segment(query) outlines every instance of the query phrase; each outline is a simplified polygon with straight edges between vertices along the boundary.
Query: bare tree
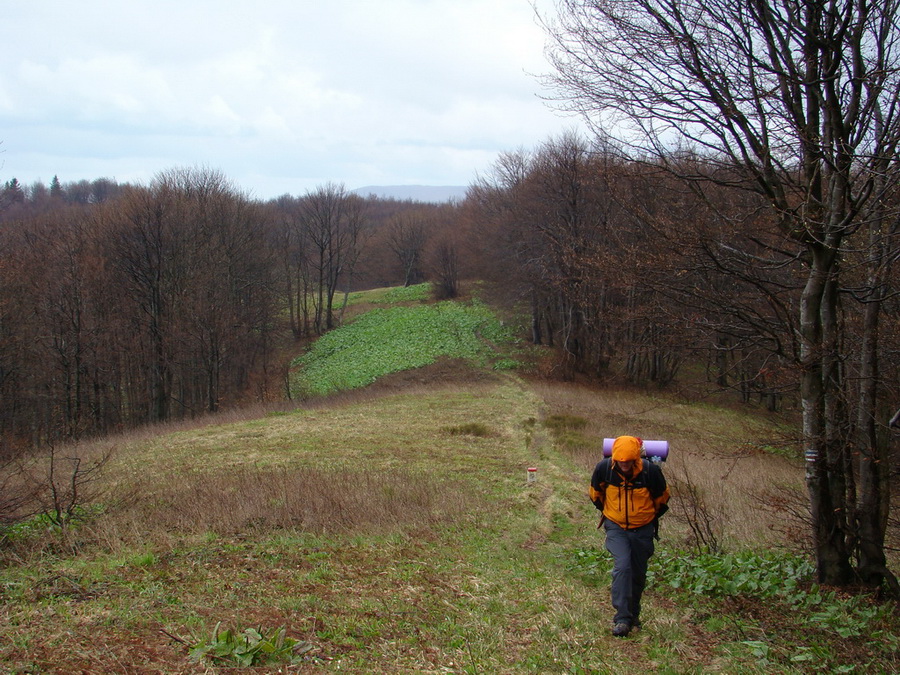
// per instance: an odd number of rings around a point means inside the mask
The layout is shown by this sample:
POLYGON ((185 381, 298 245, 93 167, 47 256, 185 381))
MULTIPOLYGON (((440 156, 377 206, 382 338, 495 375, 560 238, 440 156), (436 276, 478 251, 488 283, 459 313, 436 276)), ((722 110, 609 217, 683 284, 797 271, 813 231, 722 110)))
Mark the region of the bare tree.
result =
MULTIPOLYGON (((707 170, 683 176, 753 190, 767 199, 784 235, 801 246, 806 275, 797 313, 804 444, 819 580, 829 584, 848 584, 853 578, 852 551, 858 546, 860 576, 869 583, 894 580, 884 565, 882 518, 858 528, 865 516, 854 501, 865 504, 872 494, 854 494, 851 468, 860 474, 859 489, 879 484, 879 466, 887 463, 887 445, 855 433, 851 403, 868 422, 885 425, 881 406, 847 398, 841 316, 842 268, 850 239, 869 226, 886 233, 896 221, 897 149, 900 138, 900 31, 897 0, 874 3, 845 0, 829 3, 779 0, 560 0, 558 20, 546 22, 555 73, 550 79, 564 105, 584 114, 599 133, 616 138, 618 147, 631 157, 653 156, 663 163, 687 148, 703 157, 707 170), (858 450, 856 465, 849 467, 853 449, 858 450)), ((875 513, 882 514, 887 494, 880 493, 875 513)), ((868 295, 866 301, 880 307, 877 295, 868 295)))
POLYGON ((363 202, 358 196, 347 193, 343 185, 329 183, 304 196, 301 201, 302 217, 307 238, 310 243, 311 266, 313 273, 312 291, 314 296, 314 327, 318 334, 335 327, 334 301, 340 280, 351 280, 359 258, 364 231, 363 202))
POLYGON ((282 273, 283 292, 287 305, 291 330, 295 338, 308 337, 312 333, 313 301, 312 246, 304 222, 302 205, 299 199, 286 195, 276 200, 270 207, 273 211, 275 245, 280 254, 282 273))
MULTIPOLYGON (((529 299, 532 313, 531 330, 533 343, 560 347, 559 371, 567 378, 579 372, 601 377, 608 376, 616 352, 626 354, 626 376, 636 382, 654 381, 661 384, 675 376, 678 361, 669 338, 671 331, 654 315, 656 291, 647 283, 644 271, 655 250, 641 222, 620 205, 628 200, 621 196, 632 181, 623 164, 598 144, 591 144, 572 131, 544 143, 533 152, 501 156, 490 179, 482 179, 470 192, 470 198, 479 202, 483 216, 499 234, 491 249, 492 263, 505 272, 504 282, 519 285, 522 299, 529 299)), ((649 202, 662 203, 659 196, 650 194, 649 202)))
POLYGON ((37 511, 38 496, 41 490, 40 485, 31 480, 27 465, 20 459, 11 459, 4 456, 0 461, 0 535, 2 535, 4 526, 18 522, 34 515, 37 511))
POLYGON ((46 457, 38 463, 43 466, 45 473, 32 476, 40 510, 51 523, 64 529, 79 516, 78 512, 95 503, 102 493, 97 484, 101 477, 103 468, 110 458, 110 452, 93 459, 82 457, 75 448, 64 456, 52 444, 47 448, 46 457))
POLYGON ((467 202, 476 213, 475 217, 482 225, 478 232, 481 248, 486 258, 482 263, 481 278, 502 283, 516 300, 527 299, 531 309, 531 331, 533 344, 553 344, 553 331, 545 326, 549 321, 540 287, 538 237, 530 226, 525 201, 526 187, 533 159, 532 153, 523 149, 512 152, 501 153, 488 174, 478 178, 468 191, 467 202))
POLYGON ((357 277, 357 267, 366 245, 372 234, 372 230, 367 221, 367 203, 360 196, 353 194, 347 194, 346 198, 344 223, 340 233, 339 244, 341 252, 337 283, 343 283, 343 297, 339 314, 339 323, 343 322, 344 314, 349 300, 349 296, 357 277))
POLYGON ((137 188, 127 194, 118 213, 111 214, 118 226, 112 241, 112 261, 119 275, 120 287, 136 311, 129 312, 137 340, 131 357, 141 376, 134 379, 140 383, 134 404, 139 405, 138 401, 146 401, 146 410, 140 417, 149 421, 169 420, 173 395, 175 352, 175 339, 173 333, 173 313, 188 270, 190 253, 184 239, 185 233, 179 226, 182 216, 183 203, 172 186, 162 181, 151 188, 137 188))
POLYGON ((180 200, 179 220, 176 224, 190 261, 181 273, 177 304, 171 317, 177 401, 187 410, 204 409, 214 413, 227 392, 242 389, 255 358, 265 353, 272 316, 272 307, 267 226, 263 211, 245 197, 221 172, 207 169, 180 169, 161 174, 157 179, 157 188, 172 191, 180 200))
POLYGON ((275 301, 270 214, 240 193, 220 173, 204 169, 180 169, 161 174, 147 187, 126 188, 122 196, 110 181, 94 181, 95 199, 74 205, 55 198, 16 209, 14 227, 6 220, 0 228, 0 453, 5 456, 29 448, 117 428, 215 410, 246 395, 252 386, 263 396, 278 320, 275 301))
POLYGON ((424 251, 428 238, 427 226, 428 218, 423 211, 413 211, 396 214, 388 224, 388 246, 395 255, 403 274, 405 287, 420 283, 424 280, 423 259, 424 251))
POLYGON ((435 295, 439 300, 458 298, 460 281, 459 264, 459 257, 457 245, 450 237, 438 241, 433 254, 433 264, 435 280, 435 295))

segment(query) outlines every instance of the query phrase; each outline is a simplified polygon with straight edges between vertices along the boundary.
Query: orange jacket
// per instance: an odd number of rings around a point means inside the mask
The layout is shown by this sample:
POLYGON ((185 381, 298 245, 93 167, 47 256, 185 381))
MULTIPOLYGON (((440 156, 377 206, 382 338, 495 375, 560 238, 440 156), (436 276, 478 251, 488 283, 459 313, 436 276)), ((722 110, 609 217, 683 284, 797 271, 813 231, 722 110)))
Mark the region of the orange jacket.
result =
POLYGON ((604 516, 626 529, 632 529, 649 524, 666 511, 670 495, 666 481, 661 469, 655 463, 640 459, 640 439, 632 437, 618 437, 614 443, 612 457, 603 460, 597 464, 592 475, 589 495, 596 508, 600 509, 604 516), (617 467, 617 461, 635 460, 631 477, 624 476, 617 467))

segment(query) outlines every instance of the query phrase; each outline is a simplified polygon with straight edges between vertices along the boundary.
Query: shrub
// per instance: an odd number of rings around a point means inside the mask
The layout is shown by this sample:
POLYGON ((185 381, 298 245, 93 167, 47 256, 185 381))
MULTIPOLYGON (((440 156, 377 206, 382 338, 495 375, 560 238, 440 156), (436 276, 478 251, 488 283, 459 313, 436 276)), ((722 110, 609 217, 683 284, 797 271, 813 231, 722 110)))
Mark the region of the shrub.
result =
POLYGON ((485 425, 481 423, 468 423, 451 427, 445 427, 445 431, 452 435, 467 435, 479 437, 487 437, 491 435, 490 429, 485 425))
POLYGON ((587 419, 577 416, 558 414, 548 416, 544 422, 544 426, 555 433, 560 434, 565 431, 570 430, 583 430, 587 425, 587 419))

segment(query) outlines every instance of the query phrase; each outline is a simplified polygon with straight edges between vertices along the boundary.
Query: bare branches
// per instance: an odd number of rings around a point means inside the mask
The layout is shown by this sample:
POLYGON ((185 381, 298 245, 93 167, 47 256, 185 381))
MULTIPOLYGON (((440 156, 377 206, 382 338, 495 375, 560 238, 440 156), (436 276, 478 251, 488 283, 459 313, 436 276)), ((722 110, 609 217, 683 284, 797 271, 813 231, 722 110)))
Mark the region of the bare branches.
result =
POLYGON ((111 451, 92 457, 84 456, 77 446, 69 446, 63 454, 54 444, 48 444, 45 454, 24 455, 0 465, 0 539, 4 539, 8 532, 6 527, 38 518, 44 530, 48 525, 65 534, 73 524, 91 515, 91 507, 96 506, 104 494, 100 481, 103 469, 110 457, 111 451))
POLYGON ((719 552, 721 548, 722 527, 723 517, 721 513, 715 515, 714 510, 709 504, 702 488, 693 480, 685 466, 683 478, 671 478, 670 482, 676 498, 672 500, 674 517, 688 524, 691 534, 690 543, 698 551, 719 552))
POLYGON ((428 216, 422 212, 409 212, 395 215, 388 224, 388 235, 387 240, 388 246, 395 256, 402 270, 404 279, 404 286, 409 286, 421 283, 424 279, 423 259, 425 246, 429 239, 428 226, 428 216))
MULTIPOLYGON (((824 209, 834 196, 823 191, 839 189, 857 212, 871 195, 871 172, 881 158, 893 156, 900 138, 898 113, 900 73, 895 1, 871 16, 850 3, 814 9, 800 17, 788 3, 729 0, 712 4, 698 0, 566 0, 556 21, 544 21, 551 42, 547 52, 556 72, 547 79, 562 105, 580 111, 633 156, 650 153, 663 159, 693 148, 714 167, 741 167, 751 181, 744 186, 761 192, 788 219, 784 226, 801 238, 825 242, 827 219, 809 208, 799 211, 804 202, 824 209), (872 121, 876 110, 886 111, 876 126, 872 121), (843 177, 842 181, 824 180, 828 176, 843 177)), ((829 220, 840 231, 854 223, 829 220)))
POLYGON ((101 476, 102 469, 109 459, 109 452, 89 462, 77 454, 62 456, 52 444, 48 447, 45 459, 46 471, 42 478, 40 475, 32 478, 41 511, 51 523, 59 527, 65 527, 76 518, 79 512, 95 502, 101 494, 95 485, 101 476))

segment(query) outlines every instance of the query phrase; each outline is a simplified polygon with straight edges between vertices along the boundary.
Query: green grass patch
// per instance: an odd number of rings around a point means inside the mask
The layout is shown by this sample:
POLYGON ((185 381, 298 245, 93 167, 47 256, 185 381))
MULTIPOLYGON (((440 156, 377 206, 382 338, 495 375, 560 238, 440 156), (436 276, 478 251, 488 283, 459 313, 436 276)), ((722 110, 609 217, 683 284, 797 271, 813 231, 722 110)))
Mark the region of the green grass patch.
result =
POLYGON ((311 350, 293 362, 295 370, 291 385, 292 394, 300 398, 325 395, 367 386, 386 374, 418 368, 431 364, 441 357, 464 359, 483 366, 495 355, 497 347, 512 344, 513 336, 484 303, 474 300, 466 304, 450 301, 426 305, 377 308, 362 315, 352 323, 328 333, 315 342, 311 350))
POLYGON ((362 304, 396 304, 428 301, 431 297, 432 287, 429 282, 406 287, 387 287, 354 292, 348 294, 348 306, 354 306, 362 304))
POLYGON ((432 287, 430 283, 423 283, 406 287, 397 287, 388 289, 381 298, 372 302, 381 302, 391 304, 410 302, 423 302, 431 299, 432 287))
POLYGON ((554 414, 548 416, 544 421, 544 426, 549 430, 558 446, 566 451, 591 454, 599 456, 602 450, 602 440, 591 435, 587 430, 588 420, 580 416, 564 414, 554 414))

